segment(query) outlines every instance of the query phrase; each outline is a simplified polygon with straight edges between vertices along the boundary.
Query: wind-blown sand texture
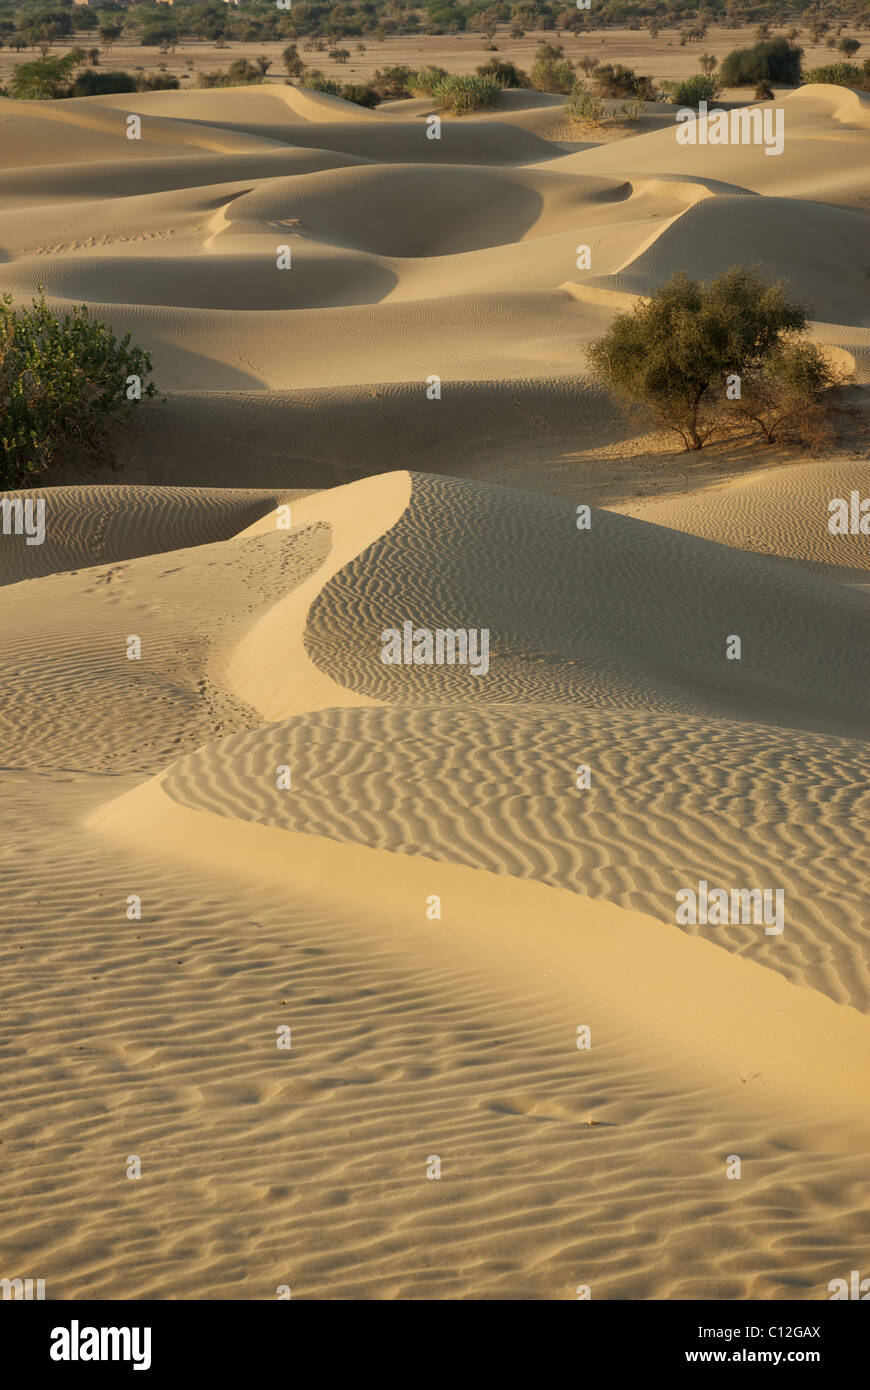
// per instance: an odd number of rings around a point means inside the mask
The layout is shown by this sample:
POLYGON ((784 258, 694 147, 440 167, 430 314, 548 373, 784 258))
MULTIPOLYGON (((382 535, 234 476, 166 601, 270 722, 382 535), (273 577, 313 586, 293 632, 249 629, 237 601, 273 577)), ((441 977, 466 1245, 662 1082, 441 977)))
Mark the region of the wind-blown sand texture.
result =
POLYGON ((827 500, 870 489, 870 463, 854 458, 768 460, 714 478, 690 471, 644 497, 614 409, 579 373, 580 352, 623 306, 682 266, 704 277, 750 256, 814 304, 814 335, 844 353, 865 381, 870 337, 867 99, 826 87, 786 97, 786 152, 679 148, 665 125, 601 147, 558 146, 534 133, 535 103, 519 101, 486 119, 445 122, 442 142, 425 140, 425 102, 374 114, 314 93, 276 87, 4 105, 0 286, 26 299, 41 281, 55 306, 82 299, 151 351, 168 403, 150 402, 122 444, 121 473, 20 495, 46 498, 46 543, 0 536, 0 777, 5 795, 0 956, 5 1081, 0 1153, 0 1274, 45 1277, 48 1297, 271 1299, 285 1283, 297 1298, 573 1299, 587 1285, 594 1298, 826 1299, 830 1280, 869 1266, 870 1000, 865 874, 870 763, 870 624, 867 538, 829 533, 827 500), (381 632, 409 620, 420 628, 489 628, 490 670, 383 665, 381 632), (676 925, 675 893, 698 883, 785 890, 785 927, 676 925), (142 112, 142 142, 124 139, 128 110, 142 112), (593 270, 576 271, 577 243, 593 247, 593 270), (292 245, 293 270, 275 270, 275 247, 292 245), (425 399, 429 374, 442 376, 442 400, 425 399), (726 660, 726 638, 737 633, 743 660, 726 660))

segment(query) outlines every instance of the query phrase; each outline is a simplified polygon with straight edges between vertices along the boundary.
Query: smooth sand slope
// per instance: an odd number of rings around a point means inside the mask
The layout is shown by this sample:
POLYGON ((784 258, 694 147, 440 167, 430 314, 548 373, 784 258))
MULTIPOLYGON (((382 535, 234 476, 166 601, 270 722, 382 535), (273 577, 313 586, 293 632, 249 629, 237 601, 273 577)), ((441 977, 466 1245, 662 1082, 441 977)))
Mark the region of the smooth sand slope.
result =
POLYGON ((18 813, 5 838, 4 1016, 10 1020, 0 1213, 2 1262, 46 1277, 49 1296, 271 1298, 283 1283, 298 1297, 573 1299, 580 1284, 598 1297, 826 1298, 828 1281, 866 1263, 870 980, 860 866, 866 849, 867 613, 864 596, 795 564, 602 510, 578 533, 574 505, 490 485, 398 472, 292 500, 252 492, 199 494, 200 518, 167 553, 179 494, 135 488, 116 494, 112 561, 67 571, 76 543, 61 532, 50 573, 2 589, 2 779, 18 813), (785 888, 785 928, 676 926, 673 894, 696 881, 785 888), (381 630, 409 619, 421 626, 489 626, 490 672, 381 664, 381 630), (724 661, 724 635, 744 633, 744 662, 724 661), (576 1049, 577 1026, 592 1028, 592 1050, 576 1049), (142 1180, 125 1178, 129 1154, 142 1159, 142 1180), (592 788, 576 789, 578 763, 591 767, 592 788), (292 1050, 277 1050, 276 1029, 291 1026, 292 1050), (744 1177, 726 1180, 725 1161, 737 1154, 744 1177), (141 660, 125 657, 131 633, 142 639, 141 660), (141 897, 141 919, 126 916, 129 894, 141 897), (425 1178, 434 1154, 443 1164, 440 1182, 425 1178))
POLYGON ((521 91, 504 93, 499 109, 479 118, 443 120, 440 139, 427 139, 427 102, 398 102, 373 112, 323 94, 274 83, 257 88, 135 94, 53 102, 4 102, 0 186, 0 289, 24 301, 42 284, 53 305, 82 301, 150 350, 164 401, 149 401, 118 441, 121 477, 94 472, 94 480, 209 486, 318 487, 408 465, 522 485, 531 450, 538 466, 535 487, 561 494, 560 460, 575 451, 625 453, 626 425, 584 372, 584 345, 603 334, 616 311, 681 268, 707 278, 735 263, 756 264, 808 304, 815 337, 842 350, 862 383, 870 371, 870 284, 866 251, 870 109, 867 98, 835 87, 802 88, 765 108, 784 117, 784 152, 771 158, 761 146, 684 146, 666 108, 624 140, 558 142, 537 133, 559 113, 555 97, 521 91), (141 120, 140 139, 127 139, 129 118, 141 120), (289 249, 290 269, 277 269, 280 246, 289 249))

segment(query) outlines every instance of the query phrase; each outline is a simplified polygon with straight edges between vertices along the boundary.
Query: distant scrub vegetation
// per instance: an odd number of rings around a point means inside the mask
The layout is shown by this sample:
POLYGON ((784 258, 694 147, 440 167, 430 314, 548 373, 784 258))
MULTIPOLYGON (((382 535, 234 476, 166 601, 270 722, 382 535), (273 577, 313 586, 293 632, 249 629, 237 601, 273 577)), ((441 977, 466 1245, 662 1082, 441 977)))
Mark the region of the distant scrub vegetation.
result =
POLYGON ((753 86, 762 81, 774 82, 787 85, 797 85, 800 81, 803 50, 783 36, 760 42, 750 48, 734 50, 723 60, 720 73, 722 85, 726 87, 753 86))
POLYGON ((870 60, 865 60, 862 67, 844 62, 819 67, 803 72, 802 81, 806 84, 816 84, 820 83, 845 86, 861 90, 870 91, 870 60))
POLYGON ((230 87, 263 83, 272 61, 263 55, 252 63, 245 59, 238 59, 231 63, 226 71, 199 72, 197 76, 197 86, 201 88, 230 87))
MULTIPOLYGON (((682 46, 701 44, 713 24, 752 25, 755 42, 728 53, 714 79, 715 57, 701 53, 702 74, 662 84, 662 92, 678 104, 696 106, 728 87, 750 87, 764 100, 771 85, 828 82, 870 91, 870 64, 852 63, 861 41, 843 33, 846 24, 867 22, 867 0, 794 0, 785 12, 781 4, 715 0, 598 0, 589 12, 566 0, 467 0, 424 0, 294 0, 291 9, 279 10, 272 0, 248 0, 243 8, 230 4, 176 0, 171 9, 147 0, 122 5, 106 0, 96 8, 59 0, 0 0, 0 46, 38 51, 41 57, 18 65, 5 95, 20 99, 49 99, 179 87, 179 78, 164 71, 151 74, 100 69, 101 56, 120 42, 173 51, 180 42, 203 41, 224 49, 229 44, 289 40, 282 54, 288 80, 367 106, 408 97, 430 97, 444 110, 463 115, 493 105, 498 89, 525 87, 568 98, 573 111, 594 112, 600 99, 640 103, 658 98, 654 81, 619 63, 601 62, 587 51, 574 66, 555 34, 603 34, 601 57, 607 57, 606 30, 616 27, 643 30, 655 37, 670 31, 682 46), (394 36, 474 32, 486 37, 485 48, 495 50, 496 28, 517 38, 529 32, 554 31, 539 44, 529 73, 499 56, 478 67, 474 74, 455 76, 433 66, 384 65, 369 81, 340 80, 316 65, 320 53, 342 67, 367 50, 365 40, 376 43, 394 36), (793 40, 802 35, 837 51, 842 60, 803 72, 803 49, 793 40), (76 47, 62 57, 50 53, 54 44, 66 45, 83 32, 102 46, 76 47), (791 25, 787 34, 772 35, 771 24, 791 25), (577 68, 583 71, 591 90, 579 80, 577 68)), ((198 74, 199 87, 246 86, 264 81, 271 60, 238 58, 225 69, 198 74)))
POLYGON ((14 99, 28 100, 39 99, 47 100, 140 91, 175 89, 179 87, 178 78, 162 73, 135 74, 114 70, 98 70, 88 67, 78 71, 86 60, 84 50, 74 50, 62 57, 53 58, 48 56, 16 66, 7 94, 14 99))
POLYGON ((803 25, 816 43, 825 34, 866 19, 866 0, 790 0, 787 10, 773 0, 599 0, 590 11, 579 11, 571 0, 466 0, 421 0, 294 0, 291 9, 279 10, 273 0, 249 0, 243 7, 199 0, 175 0, 171 10, 150 0, 137 0, 123 6, 108 0, 96 7, 76 7, 51 0, 0 0, 0 41, 22 49, 69 42, 75 32, 98 32, 106 45, 119 41, 170 47, 185 39, 247 43, 300 39, 330 43, 350 39, 383 39, 400 35, 459 33, 469 31, 489 34, 497 25, 508 26, 514 34, 544 30, 591 32, 615 28, 646 29, 655 34, 672 30, 683 44, 698 42, 712 25, 765 27, 785 23, 803 25))

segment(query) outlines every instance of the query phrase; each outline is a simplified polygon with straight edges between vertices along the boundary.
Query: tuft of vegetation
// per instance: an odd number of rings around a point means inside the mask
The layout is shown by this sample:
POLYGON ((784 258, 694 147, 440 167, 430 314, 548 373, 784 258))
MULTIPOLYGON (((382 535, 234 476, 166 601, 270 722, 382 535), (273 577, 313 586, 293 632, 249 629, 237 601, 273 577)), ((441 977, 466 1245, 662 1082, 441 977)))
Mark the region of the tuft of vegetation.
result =
POLYGON ((380 98, 372 86, 361 84, 343 84, 338 93, 342 99, 349 101, 362 107, 371 109, 379 105, 380 98))
POLYGON ((197 87, 202 88, 231 87, 246 85, 263 84, 269 63, 268 59, 259 59, 254 64, 245 59, 237 59, 231 63, 227 71, 200 72, 197 77, 197 87))
POLYGON ((475 75, 449 75, 434 85, 432 96, 442 110, 455 115, 462 115, 490 107, 496 104, 502 89, 494 78, 475 75))
POLYGON ((478 76, 493 77, 501 88, 529 88, 532 84, 530 76, 511 61, 492 59, 486 63, 477 67, 476 72, 478 76))
POLYGON ((435 66, 425 65, 416 71, 412 71, 407 79, 407 87, 410 94, 417 97, 431 96, 435 85, 449 75, 446 70, 435 66))
POLYGON ((639 409, 658 425, 677 434, 687 450, 699 450, 716 434, 727 434, 749 425, 769 441, 786 437, 814 444, 822 437, 837 402, 831 388, 844 384, 815 345, 806 341, 806 310, 788 299, 784 282, 768 285, 758 271, 735 266, 710 282, 697 282, 681 271, 626 313, 618 314, 606 336, 588 350, 594 375, 628 408, 639 409), (729 401, 726 394, 726 380, 740 377, 741 399, 729 401))
POLYGON ((724 87, 754 86, 763 80, 789 85, 798 85, 801 79, 801 62, 804 51, 784 37, 762 41, 751 48, 734 50, 724 59, 720 70, 721 82, 724 87))
POLYGON ((154 396, 157 387, 149 380, 152 362, 147 352, 131 345, 129 332, 119 341, 110 327, 90 317, 86 306, 77 306, 59 316, 47 308, 42 290, 29 307, 14 308, 11 295, 0 296, 0 487, 7 489, 28 486, 33 477, 82 449, 101 460, 109 457, 108 422, 131 412, 139 398, 129 396, 131 377, 138 379, 141 396, 154 396))
POLYGON ((636 75, 634 70, 621 64, 603 64, 596 68, 593 76, 599 95, 614 98, 631 98, 645 100, 654 100, 656 96, 654 84, 650 78, 636 75))
POLYGON ((281 56, 285 66, 288 76, 293 77, 301 77, 305 70, 305 62, 300 58, 296 44, 292 43, 283 50, 281 56))
POLYGON ((311 69, 305 73, 300 85, 306 89, 313 90, 340 97, 342 85, 336 80, 326 76, 320 69, 311 69))
POLYGON ((138 78, 136 86, 138 91, 171 90, 177 90, 180 84, 178 79, 172 74, 158 72, 144 74, 138 78))
POLYGON ((377 92, 381 100, 398 99, 406 98, 412 95, 411 82, 415 75, 413 69, 406 65, 399 64, 376 70, 371 84, 377 92))
POLYGON ((583 85, 578 83, 574 88, 565 107, 567 117, 576 124, 582 127, 594 127, 599 126, 603 123, 605 116, 605 109, 602 101, 583 85))
POLYGON ((576 78, 573 64, 564 58, 564 50, 562 46, 544 42, 538 47, 530 75, 532 87, 539 91, 554 94, 568 94, 572 91, 576 78))
POLYGON ((709 103, 716 101, 721 94, 721 84, 718 78, 711 74, 696 74, 682 80, 661 82, 661 86, 671 102, 682 107, 689 107, 697 109, 701 101, 709 103))
POLYGON ((132 74, 122 71, 98 71, 88 68, 78 74, 68 94, 73 97, 81 97, 127 92, 138 91, 137 80, 132 74))
POLYGON ((870 90, 870 61, 865 61, 863 68, 844 62, 818 67, 805 72, 801 80, 806 84, 828 84, 844 86, 858 90, 870 90))
POLYGON ((75 53, 69 53, 62 57, 53 58, 46 56, 26 64, 16 64, 9 86, 10 95, 16 100, 50 100, 65 97, 69 94, 72 75, 77 65, 75 53))

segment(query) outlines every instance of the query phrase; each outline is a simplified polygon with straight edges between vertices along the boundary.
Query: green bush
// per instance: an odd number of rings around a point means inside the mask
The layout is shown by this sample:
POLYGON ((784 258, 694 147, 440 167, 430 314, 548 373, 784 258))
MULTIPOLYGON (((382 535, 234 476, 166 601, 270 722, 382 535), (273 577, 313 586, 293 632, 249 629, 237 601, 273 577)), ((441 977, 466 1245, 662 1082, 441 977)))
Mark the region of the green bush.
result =
POLYGON ((478 76, 493 77, 502 88, 528 88, 532 85, 530 76, 522 70, 516 67, 514 63, 508 60, 500 61, 496 59, 491 59, 485 64, 478 66, 476 72, 478 76))
POLYGON ((119 341, 107 326, 90 318, 87 306, 77 306, 59 316, 48 310, 42 290, 29 307, 15 308, 10 295, 0 296, 0 487, 6 489, 27 486, 32 477, 80 448, 99 458, 108 458, 107 426, 110 420, 131 411, 135 403, 127 399, 128 376, 139 377, 142 395, 153 396, 157 388, 149 380, 152 362, 148 353, 130 345, 130 333, 119 341))
POLYGON ((137 91, 137 80, 129 73, 121 71, 96 71, 89 68, 78 74, 69 92, 72 97, 81 97, 137 91))
POLYGON ((256 85, 264 82, 264 74, 260 66, 251 63, 245 59, 238 59, 233 61, 225 72, 218 71, 200 72, 197 77, 197 87, 202 88, 229 87, 244 85, 256 85))
POLYGON ((300 85, 306 89, 318 91, 337 96, 341 96, 341 84, 336 80, 325 75, 321 70, 311 69, 303 77, 300 85))
POLYGON ((406 65, 391 65, 382 70, 376 70, 371 83, 381 100, 408 98, 412 93, 410 83, 415 71, 406 65))
POLYGON ((645 76, 637 76, 633 70, 621 64, 605 64, 597 67, 592 77, 601 96, 615 98, 639 98, 643 100, 654 100, 655 90, 652 80, 645 76))
POLYGON ((781 37, 759 43, 751 48, 734 50, 723 61, 720 72, 723 87, 754 85, 763 80, 796 86, 801 80, 801 62, 804 50, 781 37))
POLYGON ((49 100, 69 96, 71 76, 77 64, 76 57, 72 52, 62 57, 54 58, 44 57, 29 63, 16 65, 9 86, 11 97, 21 100, 49 100))
POLYGON ((710 103, 716 101, 721 91, 721 85, 718 78, 712 75, 696 74, 682 80, 666 82, 661 84, 672 103, 684 107, 690 107, 697 109, 701 100, 710 103))
POLYGON ((137 91, 172 90, 179 89, 179 80, 172 74, 158 72, 145 74, 137 79, 137 91))
MULTIPOLYGON (((709 283, 693 281, 683 270, 675 273, 668 283, 637 303, 633 310, 616 316, 606 336, 591 347, 588 354, 594 373, 625 404, 645 407, 655 423, 678 434, 687 449, 698 450, 735 415, 725 396, 725 380, 730 374, 740 375, 745 397, 753 380, 757 381, 769 366, 807 328, 804 308, 787 300, 784 283, 768 285, 756 271, 735 266, 709 283)), ((793 370, 789 388, 797 386, 793 370)))
POLYGON ((544 42, 539 45, 530 76, 532 87, 536 90, 552 94, 567 94, 572 91, 576 78, 573 64, 565 59, 562 45, 556 45, 544 42))
POLYGON ((449 75, 446 70, 433 66, 424 66, 416 71, 411 71, 406 80, 407 89, 411 95, 420 97, 425 96, 431 96, 435 85, 449 75))
POLYGON ((493 78, 474 75, 449 75, 434 85, 432 96, 442 109, 457 115, 467 114, 477 110, 493 106, 497 101, 502 89, 493 78))
POLYGON ((305 64, 299 55, 296 43, 291 43, 282 52, 282 59, 285 65, 286 70, 289 76, 301 77, 305 70, 305 64))
POLYGON ((341 88, 339 94, 343 99, 366 108, 375 108, 379 103, 379 96, 372 86, 361 84, 344 84, 341 88))
POLYGON ((753 428, 768 445, 782 439, 803 443, 818 448, 831 443, 834 435, 833 422, 834 412, 844 409, 835 390, 848 384, 849 372, 833 366, 823 351, 812 342, 785 342, 774 350, 757 370, 748 374, 742 386, 740 399, 732 403, 731 409, 737 420, 753 428))
POLYGON ((866 62, 863 69, 853 64, 842 62, 811 69, 803 74, 802 81, 806 84, 833 84, 863 90, 870 88, 870 66, 866 62))
POLYGON ((768 81, 764 80, 757 84, 754 93, 754 99, 757 101, 763 101, 772 100, 774 95, 772 86, 768 81))
POLYGON ((605 110, 602 101, 586 88, 578 84, 574 88, 565 107, 566 115, 577 124, 583 126, 593 126, 598 125, 604 120, 605 110))

